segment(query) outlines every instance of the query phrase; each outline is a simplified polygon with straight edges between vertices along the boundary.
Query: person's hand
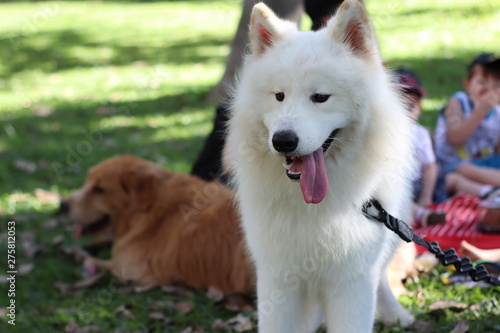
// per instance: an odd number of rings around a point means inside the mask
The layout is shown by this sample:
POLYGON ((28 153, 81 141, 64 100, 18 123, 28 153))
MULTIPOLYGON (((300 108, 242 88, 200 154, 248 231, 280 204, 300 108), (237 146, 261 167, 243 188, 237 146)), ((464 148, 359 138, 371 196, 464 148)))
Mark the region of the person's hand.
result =
POLYGON ((477 107, 476 105, 477 111, 483 113, 485 117, 491 109, 497 104, 500 104, 500 89, 496 88, 491 84, 486 84, 482 93, 478 96, 477 101, 477 107))

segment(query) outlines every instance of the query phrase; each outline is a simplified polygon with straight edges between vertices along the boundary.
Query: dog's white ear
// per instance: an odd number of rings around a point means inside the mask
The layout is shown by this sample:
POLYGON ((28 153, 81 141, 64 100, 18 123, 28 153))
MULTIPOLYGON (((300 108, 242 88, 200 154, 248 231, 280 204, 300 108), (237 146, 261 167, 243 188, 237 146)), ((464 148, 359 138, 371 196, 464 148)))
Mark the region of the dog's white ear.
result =
POLYGON ((365 9, 362 3, 357 0, 345 0, 339 8, 336 14, 328 23, 328 28, 332 33, 335 40, 340 43, 347 45, 352 51, 354 53, 360 56, 373 56, 378 54, 378 46, 372 26, 365 9))
POLYGON ((262 2, 255 5, 252 11, 250 22, 249 35, 253 54, 262 54, 277 41, 283 38, 284 32, 285 32, 283 28, 292 23, 284 21, 277 17, 273 11, 262 2))

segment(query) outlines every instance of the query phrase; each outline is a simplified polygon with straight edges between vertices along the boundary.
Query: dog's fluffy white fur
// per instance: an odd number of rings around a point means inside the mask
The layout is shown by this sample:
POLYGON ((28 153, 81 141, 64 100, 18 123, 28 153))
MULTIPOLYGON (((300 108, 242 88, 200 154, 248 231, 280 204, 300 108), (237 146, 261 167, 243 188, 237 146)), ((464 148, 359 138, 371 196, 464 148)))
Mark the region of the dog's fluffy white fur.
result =
POLYGON ((410 218, 410 189, 408 178, 412 165, 410 121, 395 87, 381 60, 371 24, 362 5, 354 0, 346 0, 324 29, 316 32, 299 32, 293 23, 281 20, 263 4, 256 4, 251 17, 250 34, 252 52, 247 57, 234 93, 226 158, 232 170, 246 238, 257 269, 259 329, 262 333, 314 332, 324 318, 329 332, 359 333, 372 331, 376 307, 379 319, 386 324, 410 325, 414 319, 395 299, 386 283, 385 268, 398 243, 398 237, 381 224, 368 219, 362 214, 361 207, 369 198, 376 198, 392 214, 406 220, 410 218), (320 194, 313 205, 299 184, 290 180, 283 165, 293 159, 315 154, 335 129, 340 129, 323 157, 328 181, 326 196, 320 194), (297 135, 298 143, 293 151, 279 152, 275 146, 275 133, 287 131, 297 135))

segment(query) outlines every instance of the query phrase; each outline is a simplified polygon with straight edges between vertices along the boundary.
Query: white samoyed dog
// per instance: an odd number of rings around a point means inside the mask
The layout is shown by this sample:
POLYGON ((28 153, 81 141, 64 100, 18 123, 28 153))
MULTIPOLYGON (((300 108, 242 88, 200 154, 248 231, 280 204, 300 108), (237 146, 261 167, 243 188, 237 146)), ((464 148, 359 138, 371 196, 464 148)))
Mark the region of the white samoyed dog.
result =
POLYGON ((233 174, 244 229, 250 252, 256 264, 259 333, 314 332, 324 319, 329 332, 360 333, 372 331, 376 307, 379 320, 386 324, 410 325, 415 319, 399 303, 391 293, 385 275, 385 268, 398 244, 398 237, 381 223, 365 218, 361 206, 371 198, 377 199, 388 212, 404 220, 410 219, 410 194, 409 175, 413 165, 410 122, 399 93, 381 59, 373 29, 363 6, 355 0, 346 0, 322 30, 315 32, 299 32, 295 24, 280 19, 264 4, 257 4, 252 12, 250 28, 251 52, 247 57, 234 92, 225 157, 233 174))

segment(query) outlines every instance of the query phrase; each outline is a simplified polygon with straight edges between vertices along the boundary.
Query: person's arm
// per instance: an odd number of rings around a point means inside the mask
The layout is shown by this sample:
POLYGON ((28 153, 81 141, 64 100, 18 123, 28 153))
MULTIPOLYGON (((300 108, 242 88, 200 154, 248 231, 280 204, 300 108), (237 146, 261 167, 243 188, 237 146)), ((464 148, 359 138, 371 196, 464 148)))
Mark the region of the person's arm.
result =
POLYGON ((483 120, 488 114, 491 109, 498 103, 499 99, 498 93, 492 87, 487 87, 485 92, 474 101, 474 108, 471 114, 468 118, 464 118, 461 103, 455 98, 451 98, 444 112, 447 119, 447 139, 450 144, 454 146, 458 146, 464 143, 473 133, 479 126, 483 120))
POLYGON ((456 146, 463 144, 473 133, 476 130, 488 113, 492 106, 487 103, 479 103, 468 118, 464 118, 461 103, 455 98, 451 98, 444 112, 446 117, 447 137, 449 144, 456 146))
POLYGON ((420 196, 417 203, 422 206, 426 206, 431 204, 434 190, 436 183, 438 171, 436 163, 429 163, 422 165, 422 187, 421 191, 420 196))

